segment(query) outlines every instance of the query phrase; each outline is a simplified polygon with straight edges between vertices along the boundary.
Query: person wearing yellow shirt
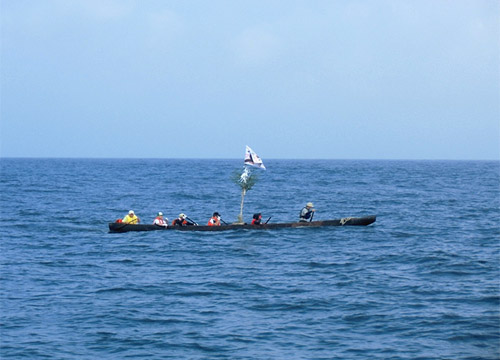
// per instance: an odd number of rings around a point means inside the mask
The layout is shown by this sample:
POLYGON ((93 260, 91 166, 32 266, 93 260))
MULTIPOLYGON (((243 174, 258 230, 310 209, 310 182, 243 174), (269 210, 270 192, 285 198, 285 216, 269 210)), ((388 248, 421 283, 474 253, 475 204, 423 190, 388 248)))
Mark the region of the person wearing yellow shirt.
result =
POLYGON ((140 221, 139 217, 136 216, 133 210, 130 210, 128 214, 123 218, 122 222, 126 224, 138 224, 140 221))

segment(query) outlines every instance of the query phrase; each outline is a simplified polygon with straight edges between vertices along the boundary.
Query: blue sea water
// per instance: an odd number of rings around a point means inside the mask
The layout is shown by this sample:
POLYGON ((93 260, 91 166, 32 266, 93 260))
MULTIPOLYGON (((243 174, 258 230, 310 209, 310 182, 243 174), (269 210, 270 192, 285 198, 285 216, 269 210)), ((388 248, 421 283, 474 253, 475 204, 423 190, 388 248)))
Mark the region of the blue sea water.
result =
POLYGON ((367 227, 341 227, 256 231, 240 230, 214 233, 158 232, 110 234, 106 225, 134 209, 144 223, 151 223, 159 210, 172 220, 182 211, 202 225, 217 210, 227 222, 236 220, 240 203, 240 190, 230 179, 233 172, 242 169, 242 160, 107 160, 63 159, 1 159, 1 191, 0 358, 5 359, 425 359, 500 359, 500 163, 493 161, 304 161, 269 160, 256 185, 245 197, 245 221, 256 211, 272 222, 295 221, 305 202, 314 201, 317 210, 314 220, 377 214, 377 222, 367 227))

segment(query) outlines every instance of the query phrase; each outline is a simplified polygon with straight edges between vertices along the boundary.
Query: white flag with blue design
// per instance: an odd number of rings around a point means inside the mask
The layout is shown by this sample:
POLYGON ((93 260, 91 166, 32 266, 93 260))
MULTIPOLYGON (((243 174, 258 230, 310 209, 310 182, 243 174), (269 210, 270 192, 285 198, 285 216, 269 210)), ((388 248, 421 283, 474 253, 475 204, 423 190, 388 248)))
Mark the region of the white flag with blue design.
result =
POLYGON ((261 169, 266 170, 266 169, 260 157, 248 146, 246 146, 245 160, 244 161, 245 165, 248 165, 260 168, 261 169))

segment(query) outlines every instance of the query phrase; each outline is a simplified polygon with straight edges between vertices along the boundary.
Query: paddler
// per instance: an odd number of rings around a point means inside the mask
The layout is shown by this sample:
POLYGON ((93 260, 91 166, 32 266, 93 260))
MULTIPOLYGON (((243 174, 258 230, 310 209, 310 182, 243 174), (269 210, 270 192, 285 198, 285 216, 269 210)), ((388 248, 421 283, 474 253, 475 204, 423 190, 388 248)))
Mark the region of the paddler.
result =
POLYGON ((252 220, 251 225, 261 225, 262 223, 262 217, 261 213, 257 213, 253 215, 253 219, 252 220))
POLYGON ((194 223, 187 220, 187 216, 183 213, 179 214, 179 217, 173 220, 171 225, 174 226, 184 226, 195 225, 194 223))
POLYGON ((158 216, 154 219, 153 224, 154 225, 166 227, 168 226, 168 219, 164 219, 163 213, 162 212, 158 212, 157 215, 158 216))
POLYGON ((140 221, 139 217, 136 216, 133 210, 130 210, 128 214, 122 219, 122 222, 126 224, 136 224, 140 223, 140 221))
POLYGON ((312 202, 308 202, 305 207, 301 210, 299 218, 299 222, 304 222, 311 221, 312 219, 313 214, 315 211, 314 206, 312 202))
POLYGON ((209 220, 207 225, 210 226, 220 226, 221 224, 221 217, 219 213, 218 212, 214 212, 212 218, 209 220))

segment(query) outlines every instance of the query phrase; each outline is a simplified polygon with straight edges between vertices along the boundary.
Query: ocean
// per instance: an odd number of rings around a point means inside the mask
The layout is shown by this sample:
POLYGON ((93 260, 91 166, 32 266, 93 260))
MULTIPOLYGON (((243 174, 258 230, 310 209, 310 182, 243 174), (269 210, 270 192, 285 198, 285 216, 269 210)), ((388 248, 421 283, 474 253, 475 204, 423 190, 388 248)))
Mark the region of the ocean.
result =
POLYGON ((316 205, 314 221, 377 214, 377 221, 370 226, 285 229, 263 231, 241 230, 214 233, 165 231, 109 234, 107 225, 133 209, 144 223, 151 223, 159 210, 172 221, 181 212, 203 225, 216 210, 226 222, 236 221, 240 205, 240 188, 230 180, 233 173, 243 169, 243 160, 89 159, 0 159, 1 187, 0 359, 400 359, 500 359, 500 163, 496 161, 434 161, 264 160, 267 170, 254 170, 260 179, 245 197, 244 220, 250 223, 253 213, 260 212, 269 223, 296 221, 301 208, 309 201, 316 205))

